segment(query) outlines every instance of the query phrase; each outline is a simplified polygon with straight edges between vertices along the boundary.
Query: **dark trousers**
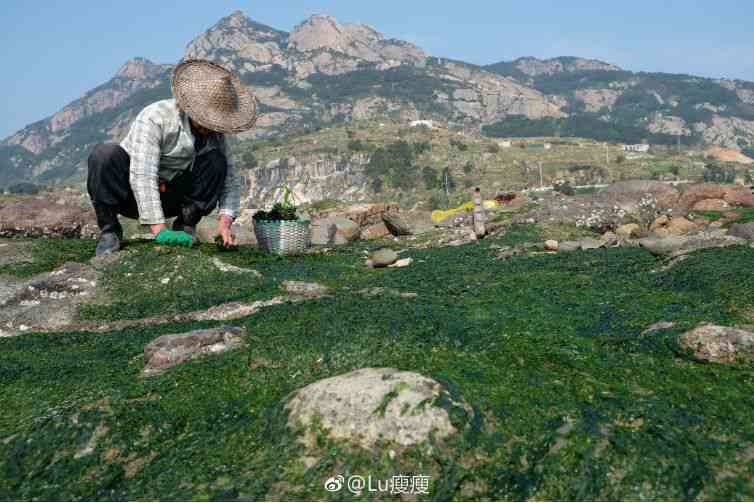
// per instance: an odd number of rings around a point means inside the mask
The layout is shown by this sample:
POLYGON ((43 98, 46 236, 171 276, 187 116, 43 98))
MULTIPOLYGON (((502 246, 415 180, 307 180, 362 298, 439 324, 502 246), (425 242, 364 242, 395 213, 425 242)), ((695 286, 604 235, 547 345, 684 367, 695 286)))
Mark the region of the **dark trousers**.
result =
MULTIPOLYGON (((130 156, 120 145, 111 143, 101 143, 95 147, 88 160, 87 189, 96 214, 99 228, 103 232, 115 232, 122 238, 122 229, 117 219, 117 214, 132 218, 139 218, 138 207, 129 181, 130 171, 130 156)), ((166 184, 166 191, 160 193, 161 202, 165 218, 178 217, 174 223, 174 228, 179 228, 183 225, 195 226, 201 218, 212 212, 218 204, 227 173, 227 160, 221 152, 215 149, 196 158, 192 169, 178 176, 166 184)))

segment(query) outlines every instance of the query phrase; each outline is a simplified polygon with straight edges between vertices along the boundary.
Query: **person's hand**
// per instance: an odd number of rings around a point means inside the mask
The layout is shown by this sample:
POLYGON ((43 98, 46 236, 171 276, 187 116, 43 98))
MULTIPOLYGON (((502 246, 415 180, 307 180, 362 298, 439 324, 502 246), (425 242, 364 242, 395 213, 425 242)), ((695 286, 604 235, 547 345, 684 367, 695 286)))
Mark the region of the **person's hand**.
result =
POLYGON ((153 237, 156 237, 162 230, 167 229, 167 228, 166 224, 162 223, 163 224, 157 224, 151 225, 150 229, 153 237))
POLYGON ((231 232, 232 218, 226 215, 220 215, 218 223, 217 234, 222 240, 222 245, 227 248, 228 248, 234 245, 234 237, 231 232))
POLYGON ((182 231, 175 231, 164 228, 155 236, 155 242, 159 244, 189 247, 193 246, 193 237, 187 233, 182 231))

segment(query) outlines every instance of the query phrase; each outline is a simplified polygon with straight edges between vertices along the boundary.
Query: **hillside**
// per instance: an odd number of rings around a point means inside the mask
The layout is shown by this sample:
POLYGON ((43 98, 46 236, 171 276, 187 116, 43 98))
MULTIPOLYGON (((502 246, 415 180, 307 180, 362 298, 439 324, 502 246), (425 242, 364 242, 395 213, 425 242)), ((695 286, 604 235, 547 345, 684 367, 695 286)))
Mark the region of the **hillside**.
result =
MULTIPOLYGON (((455 128, 481 131, 490 136, 570 136, 635 143, 645 139, 656 144, 675 144, 678 140, 687 145, 709 144, 744 150, 754 144, 754 83, 712 79, 680 75, 631 73, 605 62, 569 57, 541 60, 526 58, 482 67, 429 55, 411 43, 387 38, 367 25, 342 23, 329 16, 315 15, 302 22, 289 33, 253 21, 236 11, 193 39, 185 49, 185 57, 207 58, 223 64, 240 73, 244 81, 255 88, 262 113, 256 128, 239 139, 278 138, 339 123, 357 121, 432 119, 455 128)), ((25 179, 50 184, 82 179, 86 154, 97 141, 121 139, 134 116, 147 103, 170 96, 169 79, 172 66, 155 64, 140 57, 128 61, 110 80, 48 118, 30 125, 0 142, 0 187, 25 179)))

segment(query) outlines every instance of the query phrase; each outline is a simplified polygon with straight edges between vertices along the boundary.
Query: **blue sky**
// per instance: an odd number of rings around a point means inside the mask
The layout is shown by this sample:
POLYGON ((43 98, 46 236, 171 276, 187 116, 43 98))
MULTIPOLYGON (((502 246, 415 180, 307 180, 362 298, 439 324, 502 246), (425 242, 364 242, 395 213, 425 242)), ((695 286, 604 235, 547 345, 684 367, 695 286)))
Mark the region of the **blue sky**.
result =
POLYGON ((598 58, 634 71, 657 71, 754 80, 754 2, 739 0, 694 1, 658 0, 611 1, 601 0, 546 1, 468 0, 463 1, 429 0, 334 0, 326 1, 304 0, 134 0, 118 2, 87 0, 4 0, 0 26, 0 60, 5 65, 0 80, 0 139, 34 121, 45 118, 94 87, 109 80, 120 65, 133 56, 142 56, 159 63, 173 63, 179 60, 187 43, 222 17, 239 9, 255 20, 286 31, 315 12, 333 15, 342 22, 363 22, 392 37, 410 40, 432 54, 483 64, 525 56, 550 57, 565 55, 598 58))

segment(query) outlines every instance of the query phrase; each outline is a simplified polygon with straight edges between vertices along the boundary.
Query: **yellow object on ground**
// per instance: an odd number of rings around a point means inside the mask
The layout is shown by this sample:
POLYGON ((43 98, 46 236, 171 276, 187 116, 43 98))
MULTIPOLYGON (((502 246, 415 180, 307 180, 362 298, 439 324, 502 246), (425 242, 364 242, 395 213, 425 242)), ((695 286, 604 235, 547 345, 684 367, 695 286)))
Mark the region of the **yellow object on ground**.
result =
MULTIPOLYGON (((469 211, 473 210, 474 206, 474 202, 470 201, 458 207, 445 210, 436 210, 432 212, 431 217, 433 222, 438 223, 455 214, 464 210, 469 211)), ((491 209, 499 206, 498 202, 494 200, 485 200, 481 202, 484 209, 491 209)))

